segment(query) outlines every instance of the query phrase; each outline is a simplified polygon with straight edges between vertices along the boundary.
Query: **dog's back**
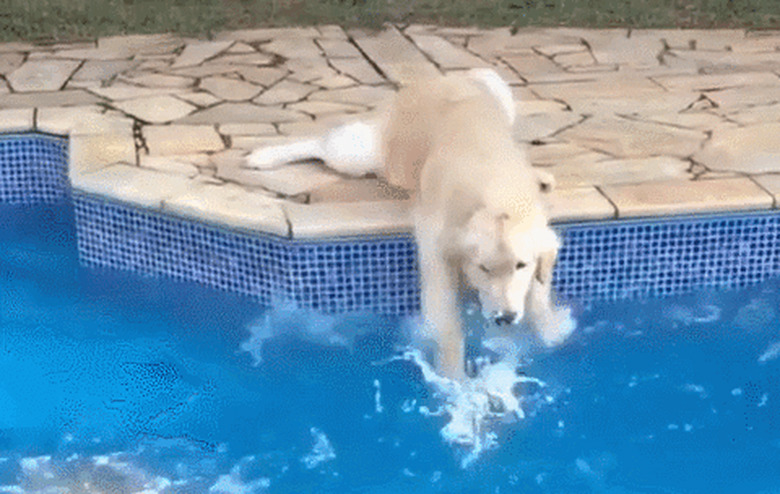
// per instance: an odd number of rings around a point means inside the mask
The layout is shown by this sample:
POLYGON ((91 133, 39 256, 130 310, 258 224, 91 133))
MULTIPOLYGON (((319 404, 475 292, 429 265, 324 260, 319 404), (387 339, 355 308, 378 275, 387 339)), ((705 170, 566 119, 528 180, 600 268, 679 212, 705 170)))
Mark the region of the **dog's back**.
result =
POLYGON ((538 195, 537 181, 523 151, 513 142, 510 116, 506 106, 491 88, 467 75, 451 75, 441 78, 422 81, 404 88, 399 92, 390 114, 382 146, 384 157, 386 181, 415 193, 426 188, 426 201, 436 201, 436 190, 460 190, 464 194, 460 199, 467 203, 469 191, 476 187, 476 193, 483 201, 485 184, 490 181, 495 192, 492 196, 499 203, 495 207, 506 207, 524 198, 535 203, 538 195))

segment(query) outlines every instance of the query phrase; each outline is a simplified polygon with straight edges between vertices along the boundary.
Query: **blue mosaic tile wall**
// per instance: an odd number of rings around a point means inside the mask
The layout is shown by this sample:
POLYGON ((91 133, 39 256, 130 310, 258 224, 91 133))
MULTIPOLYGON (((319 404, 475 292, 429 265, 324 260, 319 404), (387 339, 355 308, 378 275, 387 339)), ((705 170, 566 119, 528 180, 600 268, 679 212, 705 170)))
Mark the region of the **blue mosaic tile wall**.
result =
POLYGON ((758 283, 780 274, 780 212, 765 212, 643 220, 627 220, 565 226, 559 229, 564 245, 560 252, 554 278, 556 289, 561 298, 584 300, 623 299, 644 296, 664 296, 688 292, 703 287, 738 288, 758 283))
POLYGON ((38 133, 0 134, 0 204, 28 204, 57 202, 65 198, 69 189, 67 174, 68 140, 62 137, 38 133))
POLYGON ((300 307, 314 308, 330 313, 364 310, 385 314, 405 314, 419 310, 419 299, 414 249, 411 238, 375 238, 333 242, 299 242, 272 236, 244 234, 201 223, 128 207, 75 192, 73 196, 78 247, 82 263, 87 266, 101 266, 132 271, 149 275, 163 275, 178 279, 198 282, 213 287, 254 297, 266 306, 278 298, 295 301, 300 307))
MULTIPOLYGON (((420 310, 415 246, 410 236, 377 237, 316 242, 293 241, 270 235, 251 235, 118 204, 76 193, 72 198, 75 214, 78 249, 81 262, 87 266, 99 266, 191 281, 256 298, 262 305, 272 304, 278 297, 295 301, 299 306, 334 312, 366 310, 384 314, 407 314, 420 310)), ((560 299, 587 301, 681 294, 701 287, 738 288, 780 275, 780 212, 762 212, 745 214, 555 225, 563 241, 553 282, 560 299)), ((44 201, 68 196, 67 187, 62 187, 67 147, 63 139, 48 136, 25 134, 0 138, 0 196, 0 202, 25 201, 44 201), (20 168, 48 168, 37 172, 36 179, 20 179, 20 168), (34 166, 25 165, 27 158, 36 162, 34 166)))

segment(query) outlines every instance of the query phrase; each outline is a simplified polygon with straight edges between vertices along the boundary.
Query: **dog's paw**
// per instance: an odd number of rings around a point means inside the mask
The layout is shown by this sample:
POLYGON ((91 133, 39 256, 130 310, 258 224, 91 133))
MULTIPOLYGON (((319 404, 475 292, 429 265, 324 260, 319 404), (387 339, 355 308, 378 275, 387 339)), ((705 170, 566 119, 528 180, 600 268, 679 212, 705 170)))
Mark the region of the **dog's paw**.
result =
POLYGON ((537 330, 545 346, 552 347, 559 345, 565 341, 573 332, 576 328, 576 320, 572 317, 570 308, 563 308, 559 307, 554 309, 546 316, 544 321, 539 321, 537 330))

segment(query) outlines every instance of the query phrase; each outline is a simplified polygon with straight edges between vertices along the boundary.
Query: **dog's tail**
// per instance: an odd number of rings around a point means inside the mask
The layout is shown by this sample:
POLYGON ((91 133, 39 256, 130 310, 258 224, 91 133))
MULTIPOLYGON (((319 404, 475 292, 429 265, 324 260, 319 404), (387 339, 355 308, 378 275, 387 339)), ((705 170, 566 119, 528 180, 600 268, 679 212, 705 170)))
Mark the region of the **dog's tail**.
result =
POLYGON ((473 81, 481 85, 497 101, 508 120, 510 125, 513 125, 516 117, 516 110, 513 95, 510 87, 507 83, 494 69, 488 68, 478 68, 472 69, 467 72, 468 77, 473 81))
POLYGON ((263 169, 273 169, 289 163, 310 160, 324 160, 324 147, 322 138, 312 138, 290 142, 279 145, 258 148, 248 155, 246 159, 246 164, 248 168, 263 169))
POLYGON ((380 124, 376 122, 354 122, 334 128, 323 136, 300 140, 293 140, 288 143, 256 149, 246 157, 246 167, 258 169, 273 169, 290 163, 317 160, 321 160, 331 169, 352 176, 360 176, 369 173, 376 173, 381 170, 380 141, 380 124))

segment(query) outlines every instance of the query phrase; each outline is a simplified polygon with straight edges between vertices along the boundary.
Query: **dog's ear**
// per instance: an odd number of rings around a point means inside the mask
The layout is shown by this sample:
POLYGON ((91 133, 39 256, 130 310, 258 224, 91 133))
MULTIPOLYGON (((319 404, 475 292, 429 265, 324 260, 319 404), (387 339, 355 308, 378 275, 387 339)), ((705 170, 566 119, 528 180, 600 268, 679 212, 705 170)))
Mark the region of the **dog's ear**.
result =
POLYGON ((535 274, 536 281, 544 285, 549 285, 552 281, 553 270, 556 262, 558 251, 560 244, 555 232, 546 225, 541 232, 537 240, 540 244, 535 274))

